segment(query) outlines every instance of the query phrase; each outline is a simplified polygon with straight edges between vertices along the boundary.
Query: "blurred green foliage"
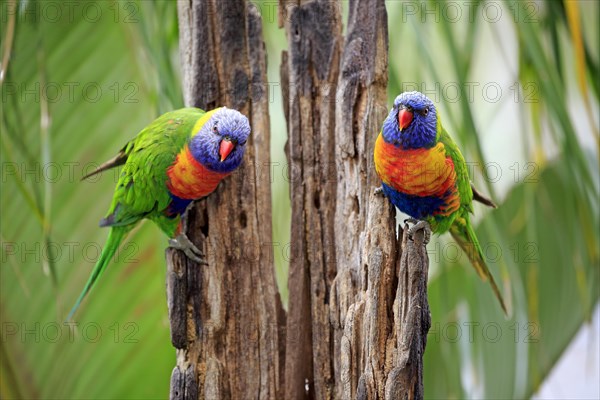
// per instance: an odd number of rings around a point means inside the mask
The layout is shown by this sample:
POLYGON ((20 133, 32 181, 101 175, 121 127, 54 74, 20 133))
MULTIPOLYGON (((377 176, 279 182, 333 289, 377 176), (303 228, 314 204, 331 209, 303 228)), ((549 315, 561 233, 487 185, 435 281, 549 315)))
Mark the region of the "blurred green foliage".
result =
MULTIPOLYGON (((426 395, 435 398, 523 398, 533 394, 598 301, 599 262, 598 86, 598 2, 473 2, 389 1, 390 68, 389 101, 404 90, 421 90, 437 103, 445 125, 462 147, 476 183, 499 202, 500 208, 492 212, 476 207, 477 232, 514 311, 508 321, 502 315, 486 283, 480 282, 450 240, 444 236, 429 245, 431 261, 430 294, 433 323, 426 354, 426 395)), ((1 181, 0 396, 6 398, 166 398, 169 375, 176 358, 169 340, 164 283, 164 236, 149 223, 134 232, 78 314, 78 327, 66 325, 62 321, 88 275, 107 234, 96 226, 109 204, 117 177, 111 171, 87 182, 78 181, 89 169, 114 155, 121 145, 161 112, 182 106, 175 1, 38 2, 13 0, 0 2, 1 117, 1 181)), ((277 278, 285 300, 290 212, 285 152, 286 131, 279 80, 280 52, 287 47, 284 32, 277 27, 276 1, 253 2, 262 14, 267 48, 272 144, 273 233, 277 278)))

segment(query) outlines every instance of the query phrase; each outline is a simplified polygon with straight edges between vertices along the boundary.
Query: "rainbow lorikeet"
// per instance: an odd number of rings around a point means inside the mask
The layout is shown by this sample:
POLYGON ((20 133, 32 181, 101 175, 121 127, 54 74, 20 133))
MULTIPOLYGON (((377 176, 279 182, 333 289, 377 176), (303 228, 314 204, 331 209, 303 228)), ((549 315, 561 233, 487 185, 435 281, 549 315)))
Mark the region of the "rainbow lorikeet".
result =
POLYGON ((479 275, 484 281, 488 280, 505 313, 506 306, 498 288, 485 262, 482 249, 473 230, 469 214, 473 212, 473 199, 477 200, 491 207, 495 207, 494 203, 484 197, 471 186, 466 163, 458 147, 441 124, 440 118, 432 101, 420 92, 413 91, 400 94, 395 100, 393 107, 383 124, 382 130, 376 140, 374 151, 374 159, 376 171, 382 181, 381 190, 396 207, 416 220, 428 222, 432 232, 440 234, 449 231, 467 255, 479 275))
POLYGON ((215 190, 218 184, 241 164, 250 130, 248 119, 238 111, 223 107, 208 112, 195 108, 186 108, 166 113, 155 120, 124 146, 114 158, 103 164, 82 179, 117 166, 123 165, 110 208, 105 218, 100 221, 100 227, 111 227, 106 244, 84 288, 67 318, 69 320, 107 266, 126 235, 138 222, 145 218, 152 220, 170 238, 169 245, 182 250, 192 259, 201 262, 202 252, 185 236, 184 213, 192 201, 206 196, 215 190))

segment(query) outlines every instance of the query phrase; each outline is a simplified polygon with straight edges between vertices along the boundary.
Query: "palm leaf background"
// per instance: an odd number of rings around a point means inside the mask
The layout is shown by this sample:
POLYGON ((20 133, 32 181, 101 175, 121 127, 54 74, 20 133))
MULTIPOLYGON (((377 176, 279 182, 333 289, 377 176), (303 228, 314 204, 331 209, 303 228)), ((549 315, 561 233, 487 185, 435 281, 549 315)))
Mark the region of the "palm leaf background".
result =
MULTIPOLYGON (((588 321, 598 300, 599 256, 598 95, 598 2, 472 2, 457 20, 449 2, 387 2, 390 24, 390 101, 403 90, 416 89, 427 93, 439 106, 446 128, 454 135, 472 166, 474 181, 501 205, 497 211, 476 208, 477 232, 489 253, 490 265, 511 301, 512 316, 505 320, 485 283, 481 283, 449 239, 444 236, 429 245, 431 261, 430 294, 433 322, 426 354, 425 394, 433 398, 528 398, 537 390, 579 328, 588 321), (493 90, 499 86, 503 94, 498 97, 493 90)), ((166 398, 169 376, 175 357, 169 339, 164 283, 164 237, 149 223, 134 232, 77 316, 78 326, 63 325, 63 318, 83 285, 107 233, 96 226, 109 204, 116 178, 111 172, 86 182, 78 181, 88 168, 112 156, 119 147, 158 114, 182 105, 178 64, 176 4, 169 1, 59 3, 10 0, 1 3, 2 94, 0 155, 2 168, 0 238, 2 242, 1 293, 0 398, 166 398)), ((272 130, 275 259, 282 294, 286 298, 286 245, 289 241, 289 203, 283 147, 286 139, 277 66, 286 41, 276 22, 276 4, 267 1, 254 4, 262 13, 269 60, 272 130)))

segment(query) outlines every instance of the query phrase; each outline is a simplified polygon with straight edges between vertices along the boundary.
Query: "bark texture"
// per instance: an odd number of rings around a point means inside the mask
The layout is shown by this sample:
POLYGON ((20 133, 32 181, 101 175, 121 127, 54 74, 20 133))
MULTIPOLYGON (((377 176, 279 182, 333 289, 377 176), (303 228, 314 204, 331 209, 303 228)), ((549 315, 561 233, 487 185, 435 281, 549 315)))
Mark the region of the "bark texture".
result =
POLYGON ((214 194, 191 209, 189 235, 207 255, 208 266, 198 266, 180 253, 169 249, 167 291, 173 344, 177 349, 177 364, 171 378, 171 398, 180 399, 268 398, 273 399, 422 399, 423 355, 430 321, 426 290, 428 261, 422 230, 409 239, 406 226, 396 240, 395 211, 386 198, 373 192, 380 183, 373 166, 373 145, 387 112, 386 99, 388 52, 387 19, 384 0, 350 0, 347 36, 342 37, 342 2, 320 0, 280 0, 279 25, 285 28, 290 51, 283 53, 280 70, 289 138, 286 149, 289 161, 292 220, 288 315, 284 316, 276 289, 272 261, 268 123, 265 56, 259 16, 247 0, 179 0, 179 20, 186 103, 208 109, 225 104, 249 115, 253 130, 245 162, 214 194))
POLYGON ((385 383, 385 395, 381 397, 387 400, 402 399, 423 399, 423 360, 427 337, 431 324, 430 312, 427 295, 428 267, 428 258, 424 240, 424 231, 419 229, 411 239, 408 232, 408 226, 405 226, 401 240, 402 254, 396 271, 398 280, 393 310, 392 342, 388 344, 388 354, 391 359, 392 368, 388 371, 384 369, 385 373, 384 378, 380 383, 385 383))
POLYGON ((336 267, 334 235, 336 176, 334 153, 335 94, 338 75, 341 40, 341 27, 339 3, 326 1, 298 2, 280 2, 280 23, 285 27, 290 53, 284 52, 281 67, 281 74, 289 136, 287 146, 288 160, 294 176, 290 177, 290 190, 292 209, 291 252, 289 271, 289 306, 288 310, 285 376, 286 386, 285 399, 317 398, 322 399, 333 398, 335 386, 334 372, 333 331, 329 321, 330 284, 335 275, 336 267))
POLYGON ((430 323, 426 292, 428 259, 420 230, 414 240, 396 241, 395 210, 385 197, 372 193, 380 183, 373 166, 373 148, 376 137, 387 114, 386 97, 388 54, 387 18, 384 0, 350 1, 347 35, 344 39, 340 29, 341 3, 317 0, 311 1, 280 0, 280 25, 285 27, 290 50, 282 56, 281 75, 289 137, 288 157, 292 170, 299 175, 291 178, 292 222, 289 284, 289 304, 285 370, 286 398, 347 399, 397 399, 422 397, 422 357, 430 323))
POLYGON ((343 384, 338 392, 339 397, 344 399, 383 398, 387 374, 393 363, 393 303, 398 282, 395 269, 400 252, 396 242, 394 207, 382 196, 373 195, 374 189, 381 184, 373 164, 374 142, 387 113, 386 98, 388 55, 387 14, 383 0, 350 2, 348 28, 341 65, 336 113, 336 155, 339 175, 344 177, 337 186, 336 224, 335 228, 338 263, 338 271, 332 289, 334 300, 331 307, 332 320, 336 330, 336 372, 343 384))
POLYGON ((266 82, 266 61, 260 15, 250 3, 244 0, 205 0, 201 1, 181 0, 178 4, 181 55, 186 105, 208 110, 222 105, 237 109, 249 118, 252 129, 243 165, 222 183, 214 193, 190 210, 188 236, 206 255, 208 265, 199 265, 187 259, 183 253, 172 249, 167 250, 167 292, 172 343, 177 350, 177 364, 172 373, 170 397, 176 399, 236 399, 241 398, 282 399, 285 332, 284 316, 275 281, 271 232, 271 201, 269 167, 269 121, 266 82))

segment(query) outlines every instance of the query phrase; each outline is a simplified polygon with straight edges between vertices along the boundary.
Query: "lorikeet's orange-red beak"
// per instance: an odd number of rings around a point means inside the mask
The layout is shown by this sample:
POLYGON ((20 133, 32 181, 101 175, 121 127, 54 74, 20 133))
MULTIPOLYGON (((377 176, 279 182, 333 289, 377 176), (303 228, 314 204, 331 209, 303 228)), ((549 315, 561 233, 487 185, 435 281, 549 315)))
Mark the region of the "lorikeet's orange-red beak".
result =
POLYGON ((220 146, 219 152, 220 156, 220 160, 221 162, 225 160, 231 152, 235 146, 235 143, 230 140, 226 138, 221 141, 220 146))
POLYGON ((399 111, 398 118, 399 127, 400 131, 401 131, 408 127, 412 121, 413 117, 413 113, 409 110, 405 108, 403 108, 399 111))

